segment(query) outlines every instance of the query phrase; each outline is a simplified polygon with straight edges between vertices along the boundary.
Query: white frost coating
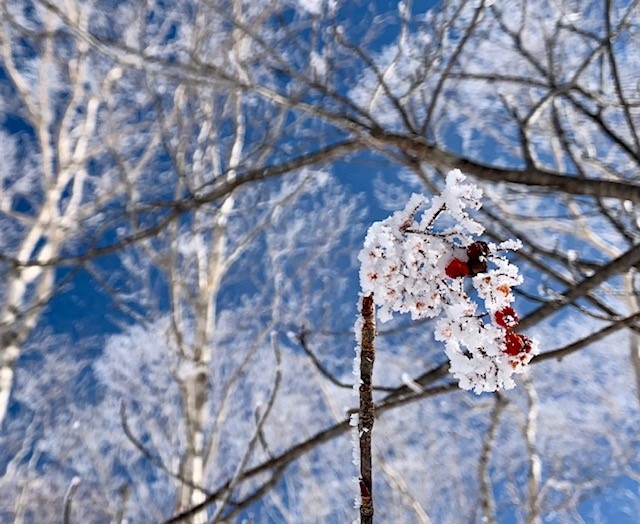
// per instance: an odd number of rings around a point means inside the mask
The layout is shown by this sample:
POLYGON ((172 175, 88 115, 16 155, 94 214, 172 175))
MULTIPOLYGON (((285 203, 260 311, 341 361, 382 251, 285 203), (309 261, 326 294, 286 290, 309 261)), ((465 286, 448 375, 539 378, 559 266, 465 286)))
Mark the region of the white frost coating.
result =
POLYGON ((407 372, 403 372, 401 378, 403 384, 410 388, 413 392, 418 394, 423 392, 423 390, 421 386, 416 382, 412 379, 412 378, 407 372))
POLYGON ((510 239, 500 243, 497 247, 497 250, 507 250, 514 251, 518 250, 522 248, 522 242, 518 239, 510 239))
POLYGON ((177 369, 176 376, 180 381, 185 381, 195 377, 201 373, 207 373, 208 369, 206 365, 202 364, 197 364, 190 360, 182 359, 178 365, 177 369))
POLYGON ((323 78, 325 77, 327 69, 327 64, 324 58, 314 51, 310 52, 310 65, 313 70, 318 77, 323 78))
MULTIPOLYGON (((358 431, 359 418, 358 413, 352 413, 350 418, 352 449, 352 462, 359 473, 360 470, 359 436, 358 431)), ((359 484, 360 480, 358 476, 355 476, 351 478, 356 487, 353 491, 355 493, 354 500, 354 508, 359 508, 361 503, 360 496, 360 489, 359 484)))
POLYGON ((445 190, 430 202, 422 195, 413 194, 405 209, 370 227, 362 250, 359 255, 361 288, 365 296, 373 292, 380 322, 391 320, 394 312, 411 314, 413 319, 440 317, 435 327, 435 338, 445 343, 445 351, 450 360, 450 370, 463 389, 473 389, 476 393, 514 388, 513 373, 522 373, 531 359, 539 350, 536 342, 513 332, 514 326, 505 326, 500 316, 511 308, 514 297, 510 290, 523 281, 518 269, 498 252, 520 249, 520 240, 508 240, 500 244, 475 243, 485 228, 468 215, 468 210, 481 208, 482 191, 473 184, 464 184, 465 177, 458 169, 447 173, 445 190), (479 305, 466 293, 470 281, 484 307, 478 312, 479 305), (480 244, 484 251, 472 258, 471 254, 480 244), (464 273, 457 275, 451 268, 452 261, 464 273))
MULTIPOLYGON (((360 370, 361 344, 362 329, 363 325, 363 320, 360 314, 357 314, 354 330, 356 343, 355 350, 355 355, 353 363, 353 373, 354 377, 353 394, 356 398, 359 398, 359 388, 361 383, 360 370)), ((358 303, 358 312, 360 312, 362 308, 362 302, 363 296, 361 293, 358 303)))
POLYGON ((320 15, 322 11, 323 4, 323 0, 298 0, 298 4, 301 8, 307 12, 312 15, 320 15))
MULTIPOLYGON (((356 398, 359 398, 359 388, 361 383, 360 370, 361 348, 361 339, 363 320, 360 314, 358 314, 354 327, 356 343, 355 350, 355 355, 353 363, 353 373, 354 377, 353 394, 356 398)), ((350 417, 352 452, 352 460, 357 472, 360 472, 360 459, 359 436, 359 417, 358 413, 352 413, 350 417)), ((359 476, 356 476, 351 479, 356 484, 354 503, 354 508, 359 508, 361 503, 360 498, 359 476)), ((362 308, 362 302, 363 296, 361 295, 358 302, 358 313, 362 308)))

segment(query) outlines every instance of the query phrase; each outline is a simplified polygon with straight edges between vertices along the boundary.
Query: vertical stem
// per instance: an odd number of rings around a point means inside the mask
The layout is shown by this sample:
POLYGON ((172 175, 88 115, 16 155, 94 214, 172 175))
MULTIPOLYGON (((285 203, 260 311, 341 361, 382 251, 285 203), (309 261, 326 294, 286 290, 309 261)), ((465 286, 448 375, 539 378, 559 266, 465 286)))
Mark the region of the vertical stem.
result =
POLYGON ((374 422, 374 405, 372 393, 372 378, 375 355, 374 345, 376 333, 373 294, 363 297, 361 314, 362 318, 360 372, 361 381, 359 389, 360 399, 358 425, 360 452, 360 479, 361 501, 360 510, 361 524, 372 524, 374 509, 372 495, 372 463, 371 434, 374 422))

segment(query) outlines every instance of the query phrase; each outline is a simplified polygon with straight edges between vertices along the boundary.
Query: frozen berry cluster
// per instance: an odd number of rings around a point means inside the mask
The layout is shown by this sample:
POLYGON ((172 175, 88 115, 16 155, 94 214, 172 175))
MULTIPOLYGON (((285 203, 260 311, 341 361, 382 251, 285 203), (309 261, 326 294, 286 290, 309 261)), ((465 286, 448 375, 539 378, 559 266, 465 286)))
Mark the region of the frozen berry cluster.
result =
POLYGON ((502 253, 520 248, 520 241, 511 240, 496 244, 476 240, 485 229, 469 215, 469 209, 479 209, 481 192, 475 185, 464 183, 465 177, 458 169, 448 173, 444 191, 429 201, 424 195, 413 195, 404 209, 370 227, 362 250, 359 255, 361 287, 364 295, 373 294, 381 323, 391 319, 394 312, 411 314, 412 318, 437 318, 434 336, 445 344, 445 351, 450 361, 450 372, 458 379, 461 388, 478 392, 514 388, 513 373, 522 373, 537 350, 536 341, 514 331, 519 319, 512 305, 514 299, 512 288, 523 282, 518 270, 502 253))
MULTIPOLYGON (((497 325, 505 329, 503 352, 511 357, 518 357, 520 362, 528 361, 528 356, 532 350, 532 340, 527 336, 513 331, 519 322, 519 317, 516 311, 509 305, 495 312, 494 319, 497 325)), ((482 241, 476 241, 469 245, 466 250, 467 259, 454 258, 446 265, 445 274, 452 279, 470 276, 472 277, 487 271, 487 256, 489 252, 489 245, 482 241)), ((517 365, 516 359, 511 359, 513 365, 517 365)))
POLYGON ((455 278, 467 276, 473 276, 487 271, 487 256, 489 253, 489 248, 488 244, 482 241, 477 241, 469 245, 466 250, 467 260, 465 261, 455 257, 445 268, 445 273, 451 278, 455 278))
POLYGON ((496 323, 500 326, 506 329, 503 352, 512 357, 511 361, 512 365, 517 365, 519 360, 520 363, 528 362, 533 349, 533 342, 527 335, 516 333, 513 330, 519 322, 519 318, 515 310, 511 307, 507 307, 495 313, 494 318, 496 323))

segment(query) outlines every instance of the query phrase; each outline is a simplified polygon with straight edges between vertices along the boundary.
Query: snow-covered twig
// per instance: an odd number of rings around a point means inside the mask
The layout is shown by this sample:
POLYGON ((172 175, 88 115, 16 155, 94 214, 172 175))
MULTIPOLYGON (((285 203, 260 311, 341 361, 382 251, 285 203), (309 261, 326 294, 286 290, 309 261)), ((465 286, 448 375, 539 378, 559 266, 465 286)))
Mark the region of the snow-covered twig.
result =
POLYGON ((80 477, 74 476, 70 483, 64 498, 64 502, 63 504, 64 508, 63 521, 64 524, 70 524, 71 520, 72 501, 75 494, 81 482, 80 477))

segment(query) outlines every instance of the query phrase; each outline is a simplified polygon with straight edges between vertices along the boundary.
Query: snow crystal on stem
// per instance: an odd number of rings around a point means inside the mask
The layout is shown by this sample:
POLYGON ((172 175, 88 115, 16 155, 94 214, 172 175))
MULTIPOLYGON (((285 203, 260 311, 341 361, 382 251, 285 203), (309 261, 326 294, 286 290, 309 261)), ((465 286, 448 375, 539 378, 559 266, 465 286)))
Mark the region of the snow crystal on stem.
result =
POLYGON ((476 393, 514 388, 513 374, 523 372, 531 359, 538 351, 537 343, 525 336, 513 332, 518 316, 509 315, 511 324, 504 325, 505 312, 515 311, 510 307, 514 299, 511 289, 523 282, 518 268, 498 253, 520 249, 520 240, 507 240, 498 245, 477 240, 485 229, 469 215, 469 210, 480 209, 482 193, 474 184, 464 184, 465 177, 458 169, 448 173, 444 191, 429 202, 425 196, 414 193, 403 210, 370 227, 359 256, 361 288, 365 295, 373 293, 381 323, 390 320, 394 313, 410 313, 413 319, 440 317, 435 328, 436 339, 445 342, 445 351, 450 361, 450 372, 457 378, 462 389, 473 389, 476 393), (475 288, 476 301, 469 294, 469 287, 475 288), (484 311, 478 313, 479 305, 476 300, 482 301, 484 311), (446 214, 446 225, 436 228, 446 214))
MULTIPOLYGON (((362 328, 363 322, 361 315, 358 315, 355 324, 355 338, 356 340, 355 353, 353 364, 353 373, 354 377, 353 394, 355 397, 359 397, 359 389, 361 382, 360 372, 362 328)), ((358 413, 352 413, 350 417, 352 452, 352 462, 355 466, 357 471, 360 471, 359 426, 359 417, 358 413)), ((353 491, 356 493, 354 501, 354 508, 360 508, 359 485, 360 477, 353 477, 352 481, 359 487, 353 491)), ((362 301, 363 297, 361 293, 358 303, 358 311, 362 310, 362 301)))

